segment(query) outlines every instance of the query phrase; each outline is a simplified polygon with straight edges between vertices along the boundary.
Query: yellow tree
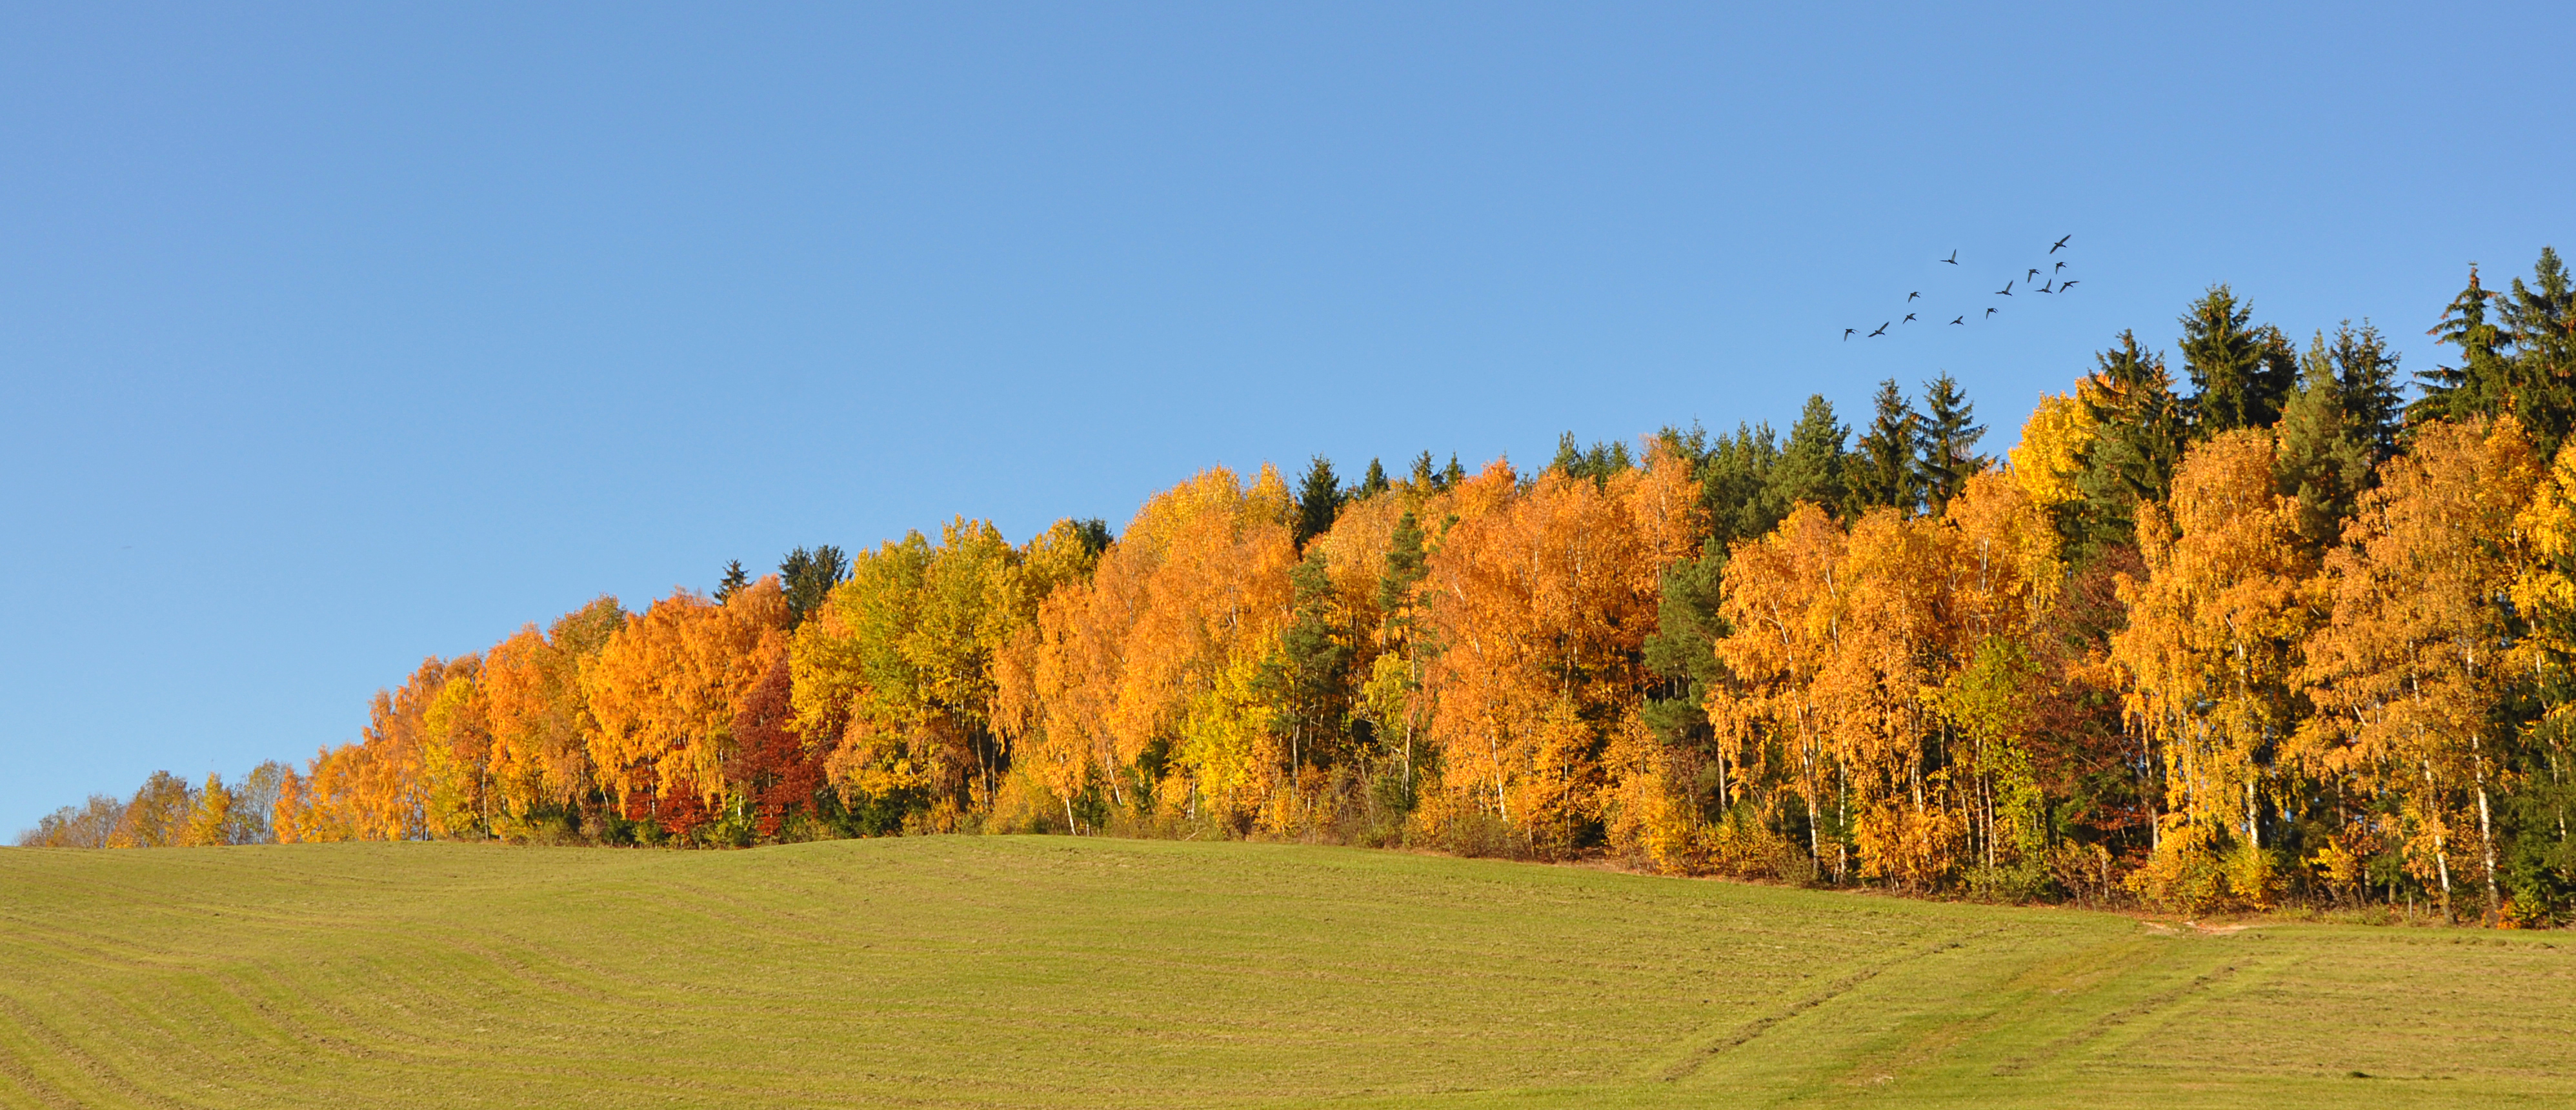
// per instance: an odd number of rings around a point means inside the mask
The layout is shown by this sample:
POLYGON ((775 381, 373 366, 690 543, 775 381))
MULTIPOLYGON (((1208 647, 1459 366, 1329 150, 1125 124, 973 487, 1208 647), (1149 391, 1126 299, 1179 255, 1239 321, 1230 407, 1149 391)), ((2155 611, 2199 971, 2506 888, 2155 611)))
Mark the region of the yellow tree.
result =
MULTIPOLYGON (((2531 574, 2525 529, 2563 544, 2564 509, 2556 494, 2534 502, 2540 470, 2520 426, 2508 415, 2493 422, 2431 423, 2418 428, 2412 449, 2383 466, 2380 487, 2366 495, 2341 547, 2328 554, 2323 577, 2333 616, 2312 635, 2301 676, 2318 711, 2300 737, 2299 758, 2319 775, 2345 780, 2395 803, 2396 835, 2417 875, 2440 890, 2447 913, 2456 876, 2451 853, 2473 834, 2489 908, 2499 906, 2493 800, 2503 744, 2510 736, 2499 709, 2528 668, 2512 656, 2517 637, 2516 586, 2536 611, 2546 614, 2552 592, 2531 574)), ((2348 822, 2370 816, 2348 811, 2348 822)))
POLYGON ((2119 595, 2129 608, 2129 626, 2111 638, 2111 657, 2128 682, 2127 710, 2163 756, 2165 813, 2157 822, 2156 859, 2138 875, 2141 888, 2162 900, 2197 904, 2229 896, 2261 902, 2272 883, 2261 855, 2265 789, 2273 784, 2270 761, 2294 724, 2289 672, 2314 617, 2301 589, 2311 570, 2297 541, 2298 504, 2276 493, 2274 443, 2268 431, 2242 428, 2194 447, 2176 473, 2170 505, 2141 504, 2137 531, 2146 579, 2122 576, 2119 595), (2234 869, 2222 872, 2218 853, 2231 839, 2242 847, 2234 869))
POLYGON ((2083 471, 2085 454, 2094 439, 2097 425, 2092 412, 2103 403, 2089 382, 2066 395, 2044 394, 2023 428, 2019 444, 2009 450, 2012 477, 2041 509, 2047 510, 2082 497, 2077 483, 2083 471))
POLYGON ((510 835, 527 835, 541 811, 554 810, 568 816, 595 787, 589 754, 590 738, 596 727, 589 714, 581 683, 582 671, 628 617, 614 597, 604 596, 556 620, 545 633, 530 624, 487 652, 478 685, 484 699, 492 749, 489 763, 496 828, 510 835))
POLYGON ((1148 501, 1118 542, 1101 555, 1088 581, 1070 582, 1048 594, 1000 673, 1004 732, 1014 740, 1016 757, 1035 772, 1075 825, 1074 800, 1096 786, 1113 805, 1143 809, 1160 785, 1184 814, 1227 820, 1249 801, 1234 784, 1251 782, 1253 754, 1236 741, 1263 734, 1222 680, 1259 661, 1286 612, 1295 551, 1287 522, 1294 502, 1273 468, 1265 466, 1250 490, 1232 472, 1214 468, 1148 501), (1168 751, 1173 782, 1152 783, 1139 762, 1149 750, 1168 751))
POLYGON ((676 591, 612 633, 582 680, 588 707, 597 724, 588 752, 605 786, 630 816, 652 815, 664 829, 685 837, 727 799, 726 762, 735 755, 732 724, 766 674, 787 653, 787 604, 774 577, 764 577, 719 605, 689 590, 676 591))
POLYGON ((1815 685, 1827 663, 1847 601, 1840 572, 1849 546, 1846 532, 1822 508, 1801 502, 1770 535, 1736 545, 1725 572, 1721 613, 1731 630, 1714 645, 1735 680, 1711 689, 1705 706, 1719 736, 1721 755, 1735 764, 1732 782, 1737 790, 1750 787, 1758 774, 1785 778, 1803 808, 1810 858, 1824 861, 1825 793, 1832 779, 1830 738, 1835 729, 1815 685))
MULTIPOLYGON (((1498 462, 1460 487, 1455 511, 1459 518, 1427 560, 1427 609, 1442 649, 1430 667, 1428 685, 1437 693, 1429 733, 1443 754, 1440 807, 1433 819, 1488 812, 1543 854, 1567 851, 1619 793, 1602 763, 1619 741, 1641 742, 1633 720, 1649 677, 1641 662, 1643 639, 1653 631, 1661 571, 1689 552, 1696 537, 1696 499, 1684 461, 1658 449, 1643 470, 1625 470, 1598 480, 1548 470, 1522 493, 1508 464, 1498 462)), ((1634 759, 1613 761, 1649 774, 1657 764, 1634 759)))

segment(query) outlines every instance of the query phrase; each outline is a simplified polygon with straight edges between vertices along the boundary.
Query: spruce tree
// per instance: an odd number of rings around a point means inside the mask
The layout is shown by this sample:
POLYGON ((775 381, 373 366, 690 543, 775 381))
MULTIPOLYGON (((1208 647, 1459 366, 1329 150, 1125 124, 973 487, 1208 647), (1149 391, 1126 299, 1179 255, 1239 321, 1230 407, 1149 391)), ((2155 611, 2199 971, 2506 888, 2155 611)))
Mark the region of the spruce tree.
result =
MULTIPOLYGON (((2285 403, 2278 425, 2276 475, 2279 491, 2299 501, 2299 537, 2311 555, 2321 553, 2338 539, 2368 481, 2374 461, 2371 429, 2354 418, 2353 394, 2339 370, 2335 350, 2319 332, 2303 362, 2301 383, 2285 403)), ((2338 333, 2338 341, 2348 339, 2349 327, 2338 333)))
POLYGON ((1381 576, 1377 598, 1378 607, 1382 613, 1393 614, 1406 607, 1411 600, 1414 587, 1426 574, 1427 559, 1424 545, 1425 537, 1414 512, 1408 509, 1401 514, 1393 531, 1381 576))
POLYGON ((834 545, 820 545, 811 550, 800 547, 789 553, 780 564, 781 583, 788 609, 791 627, 798 626, 822 606, 833 588, 849 576, 849 563, 844 553, 834 545))
POLYGON ((2327 343, 2326 354, 2331 362, 2345 424, 2355 440, 2366 447, 2373 467, 2396 453, 2403 424, 2403 396, 2397 383, 2398 353, 2389 350, 2382 335, 2366 319, 2357 330, 2348 320, 2341 322, 2327 343))
POLYGON ((1364 477, 1357 489, 1356 496, 1362 499, 1369 498, 1388 491, 1392 485, 1378 458, 1372 458, 1364 477))
POLYGON ((1291 570, 1292 606, 1289 623, 1279 631, 1279 652, 1263 666, 1258 681, 1273 705, 1274 726, 1290 740, 1290 773, 1309 763, 1328 765, 1340 754, 1340 741, 1347 733, 1351 693, 1350 648, 1336 632, 1334 596, 1323 551, 1311 552, 1291 570))
POLYGON ((1439 487, 1443 491, 1453 488, 1464 481, 1467 476, 1465 471, 1461 465, 1457 455, 1453 452, 1452 456, 1442 474, 1439 487))
POLYGON ((2097 369, 2078 391, 2097 430, 2077 480, 2079 499, 2067 506, 2059 526, 2078 562, 2088 561, 2107 548, 2134 544, 2135 505, 2139 502, 2166 499, 2188 435, 2184 403, 2176 396, 2162 356, 2141 349, 2132 331, 2117 336, 2117 348, 2097 354, 2097 369))
POLYGON ((1919 424, 1919 475, 1916 485, 1926 500, 1928 510, 1936 515, 1945 510, 1949 500, 1963 491, 1969 479, 1985 468, 1988 459, 1972 450, 1987 429, 1974 423, 1973 405, 1953 377, 1945 372, 1926 385, 1925 410, 1919 424))
POLYGON ((1320 454, 1313 456, 1302 478, 1297 498, 1297 514, 1294 524, 1294 540, 1300 551, 1312 539, 1330 530, 1344 502, 1344 496, 1330 461, 1320 454))
POLYGON ((1810 502, 1830 510, 1845 503, 1846 495, 1844 471, 1848 430, 1837 422, 1833 408, 1822 395, 1810 395, 1772 472, 1772 501, 1783 515, 1798 502, 1810 502))
POLYGON ((2495 294, 2482 288, 2475 263, 2471 264, 2468 286, 2447 306, 2441 320, 2426 334, 2461 350, 2461 363, 2458 367, 2441 366, 2417 373, 2421 395, 2406 410, 2409 423, 2487 415, 2509 409, 2512 371, 2504 351, 2506 341, 2501 329, 2488 320, 2487 303, 2495 294))
POLYGON ((2544 452, 2552 452, 2576 423, 2576 290, 2555 249, 2544 247, 2536 264, 2531 285, 2514 278, 2510 293, 2497 297, 2505 336, 2510 347, 2515 395, 2514 412, 2544 452))
POLYGON ((2228 285, 2214 285, 2180 317, 2185 334, 2180 348, 2195 392, 2190 404, 2193 437, 2203 439, 2237 428, 2270 426, 2277 417, 2280 402, 2294 385, 2297 371, 2295 353, 2274 329, 2249 326, 2250 308, 2237 300, 2228 285))
POLYGON ((1775 436, 1768 425, 1741 425, 1735 434, 1719 436, 1707 449, 1699 471, 1702 509, 1711 532, 1711 540, 1722 550, 1735 541, 1762 536, 1774 527, 1781 515, 1772 483, 1779 456, 1775 436))
POLYGON ((1435 467, 1432 453, 1426 449, 1414 460, 1409 480, 1416 492, 1428 494, 1442 487, 1440 477, 1435 467))
POLYGON ((1916 452, 1920 418, 1894 379, 1884 381, 1874 400, 1874 415, 1868 431, 1861 436, 1845 473, 1850 503, 1855 511, 1882 506, 1896 507, 1903 515, 1913 515, 1922 503, 1917 481, 1916 452))
POLYGON ((717 588, 714 592, 714 600, 720 604, 728 600, 734 593, 748 585, 748 577, 739 560, 730 560, 717 588))

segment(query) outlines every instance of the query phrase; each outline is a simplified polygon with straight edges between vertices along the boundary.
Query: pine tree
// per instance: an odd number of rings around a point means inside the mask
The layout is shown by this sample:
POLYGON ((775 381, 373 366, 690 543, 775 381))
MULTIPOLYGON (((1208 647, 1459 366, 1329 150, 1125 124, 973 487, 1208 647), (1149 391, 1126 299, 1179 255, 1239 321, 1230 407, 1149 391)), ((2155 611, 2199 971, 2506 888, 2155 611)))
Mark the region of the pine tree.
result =
POLYGON ((1428 494, 1442 488, 1442 480, 1435 466, 1431 451, 1425 450, 1414 460, 1409 479, 1410 483, 1416 492, 1428 494))
POLYGON ((1859 440, 1846 473, 1850 503, 1854 510, 1883 506, 1894 506, 1902 514, 1911 515, 1920 509, 1922 498, 1916 463, 1916 451, 1921 419, 1897 383, 1892 379, 1884 381, 1874 400, 1875 409, 1870 428, 1859 440))
POLYGON ((1382 613, 1397 614, 1411 603, 1413 589, 1426 573, 1425 537, 1414 512, 1408 509, 1401 514, 1392 533, 1378 589, 1377 604, 1382 613))
POLYGON ((1937 515, 1964 489, 1969 479, 1986 467, 1988 459, 1972 449, 1987 429, 1974 423, 1973 405, 1953 377, 1945 372, 1926 386, 1926 410, 1919 424, 1917 489, 1921 491, 1930 512, 1937 515))
POLYGON ((1338 633, 1336 605, 1325 554, 1319 549, 1306 555, 1289 573, 1293 599, 1290 621, 1279 632, 1277 656, 1264 666, 1260 683, 1274 705, 1274 727, 1289 738, 1289 774, 1308 764, 1330 765, 1340 753, 1340 742, 1347 733, 1351 688, 1351 648, 1338 633))
MULTIPOLYGON (((1821 395, 1810 395, 1772 473, 1773 502, 1784 517, 1789 508, 1802 501, 1829 507, 1842 504, 1846 500, 1845 465, 1847 429, 1837 422, 1832 405, 1821 395)), ((1776 527, 1777 517, 1769 523, 1776 527)))
POLYGON ((849 577, 850 565, 845 554, 834 545, 820 545, 811 550, 800 547, 789 553, 779 565, 781 585, 786 599, 790 629, 798 626, 823 605, 833 588, 849 577))
POLYGON ((1456 487, 1466 479, 1467 474, 1454 452, 1441 476, 1439 489, 1445 491, 1456 487))
POLYGON ((2228 285, 2214 285, 2180 317, 2185 332, 2181 347, 2185 365, 2196 392, 2191 402, 2192 434, 2199 440, 2236 428, 2270 426, 2277 417, 2280 403, 2295 383, 2297 370, 2295 354, 2273 328, 2249 327, 2250 309, 2234 297, 2228 285))
POLYGON ((748 585, 748 577, 739 560, 730 560, 713 596, 719 604, 723 603, 737 591, 748 585))
POLYGON ((1774 527, 1786 507, 1777 504, 1773 481, 1779 453, 1772 430, 1766 425, 1741 425, 1733 435, 1721 435, 1707 448, 1697 469, 1701 490, 1701 506, 1712 534, 1710 540, 1720 552, 1736 541, 1758 537, 1774 527))
POLYGON ((1330 461, 1322 455, 1314 455, 1303 477, 1297 497, 1293 539, 1301 551, 1311 539, 1330 530, 1344 503, 1344 496, 1330 461))

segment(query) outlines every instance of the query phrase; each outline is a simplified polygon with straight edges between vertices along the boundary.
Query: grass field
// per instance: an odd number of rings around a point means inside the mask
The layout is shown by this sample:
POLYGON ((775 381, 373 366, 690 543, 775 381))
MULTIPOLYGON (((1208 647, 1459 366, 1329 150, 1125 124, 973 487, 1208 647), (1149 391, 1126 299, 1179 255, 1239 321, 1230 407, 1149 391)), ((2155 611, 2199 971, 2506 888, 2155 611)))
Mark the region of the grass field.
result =
POLYGON ((946 837, 822 843, 727 853, 392 844, 99 852, 0 850, 0 1102, 10 1106, 1271 1106, 1748 1106, 1780 1103, 2112 1107, 2576 1104, 2576 937, 2432 929, 2272 926, 2210 936, 2095 913, 1968 906, 1344 849, 1057 838, 946 837))

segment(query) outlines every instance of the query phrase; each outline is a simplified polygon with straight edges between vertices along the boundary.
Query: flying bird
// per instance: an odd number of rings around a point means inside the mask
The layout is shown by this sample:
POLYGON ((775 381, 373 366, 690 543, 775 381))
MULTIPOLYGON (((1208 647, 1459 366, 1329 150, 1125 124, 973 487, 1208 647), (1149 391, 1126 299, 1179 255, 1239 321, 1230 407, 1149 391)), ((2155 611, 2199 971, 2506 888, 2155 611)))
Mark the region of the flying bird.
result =
POLYGON ((2013 282, 2009 280, 2003 289, 1997 291, 1997 295, 2012 295, 2011 290, 2013 282))
POLYGON ((1845 328, 1843 334, 1843 338, 1846 342, 1850 336, 1856 333, 1857 328, 1845 328))
POLYGON ((1910 292, 1907 299, 1908 303, 1916 299, 1920 296, 1919 291, 1915 292, 1910 292))
POLYGON ((2061 260, 2055 264, 2055 270, 2062 270, 2066 263, 2065 261, 2061 260))
POLYGON ((1998 309, 1990 306, 1985 313, 1986 316, 1990 316, 1996 313, 1998 309))
POLYGON ((2051 255, 2058 249, 2066 245, 2072 236, 2070 235, 2062 238, 2052 245, 2049 252, 2051 255))
POLYGON ((1956 318, 1950 322, 1953 325, 1964 325, 1964 316, 1956 318))
POLYGON ((1949 257, 1938 261, 1954 265, 1958 265, 1955 258, 1956 253, 1955 248, 1949 257))
POLYGON ((2036 268, 2032 268, 2027 271, 2025 280, 2030 277, 2037 277, 2041 272, 2036 268))
POLYGON ((1869 333, 1867 337, 1878 337, 1884 334, 1887 329, 1890 325, 1889 323, 1882 323, 1877 330, 1869 333))
POLYGON ((2038 291, 2045 293, 2053 293, 2055 290, 2044 285, 2038 291))
POLYGON ((1916 315, 1912 313, 1907 313, 1902 322, 1912 322, 1916 319, 1916 315))
POLYGON ((2077 284, 2077 280, 2070 280, 2059 286, 2059 291, 2064 291, 2071 288, 2073 285, 2077 284))

